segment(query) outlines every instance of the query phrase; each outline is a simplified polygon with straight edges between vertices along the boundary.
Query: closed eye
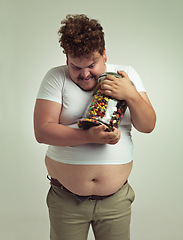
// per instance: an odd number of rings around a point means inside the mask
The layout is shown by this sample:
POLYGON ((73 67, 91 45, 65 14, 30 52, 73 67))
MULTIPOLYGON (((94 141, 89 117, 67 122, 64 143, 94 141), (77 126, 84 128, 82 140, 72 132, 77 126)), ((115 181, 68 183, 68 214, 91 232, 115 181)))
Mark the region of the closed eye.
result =
POLYGON ((78 71, 82 69, 81 68, 76 66, 72 65, 73 69, 78 70, 78 71))
POLYGON ((89 66, 87 67, 89 68, 93 68, 95 65, 95 63, 94 63, 89 66))

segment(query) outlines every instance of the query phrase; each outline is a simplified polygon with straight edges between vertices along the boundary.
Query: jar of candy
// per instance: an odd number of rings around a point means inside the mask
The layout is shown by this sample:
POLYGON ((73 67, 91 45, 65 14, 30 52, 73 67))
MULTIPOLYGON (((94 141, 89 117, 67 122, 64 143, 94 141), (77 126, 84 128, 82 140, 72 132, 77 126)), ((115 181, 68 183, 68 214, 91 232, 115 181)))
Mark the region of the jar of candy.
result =
POLYGON ((104 79, 107 75, 112 75, 118 78, 122 77, 118 74, 113 72, 107 72, 103 74, 98 78, 98 84, 96 89, 94 92, 92 101, 86 111, 84 118, 81 119, 78 123, 79 128, 82 128, 86 130, 90 128, 91 127, 103 124, 107 126, 106 131, 112 131, 114 127, 118 128, 121 121, 123 117, 127 107, 127 104, 125 100, 118 100, 114 99, 109 96, 102 94, 101 93, 100 87, 104 79))

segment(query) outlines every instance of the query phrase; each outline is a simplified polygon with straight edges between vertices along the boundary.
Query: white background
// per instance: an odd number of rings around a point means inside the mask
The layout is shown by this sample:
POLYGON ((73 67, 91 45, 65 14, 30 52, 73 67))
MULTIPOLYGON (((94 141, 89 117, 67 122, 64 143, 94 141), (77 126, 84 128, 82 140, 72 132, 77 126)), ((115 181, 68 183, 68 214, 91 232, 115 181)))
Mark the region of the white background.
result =
MULTIPOLYGON (((44 163, 44 156, 47 147, 39 144, 34 140, 33 125, 33 111, 37 92, 43 77, 50 68, 60 65, 65 64, 65 56, 59 46, 57 33, 62 19, 69 13, 86 13, 89 17, 98 19, 104 28, 108 59, 108 63, 130 65, 135 68, 142 78, 148 94, 157 114, 157 123, 155 131, 150 134, 142 134, 133 130, 135 149, 134 167, 130 178, 130 182, 136 193, 136 199, 133 205, 131 233, 131 240, 178 240, 183 239, 182 222, 183 217, 182 206, 183 199, 182 184, 182 150, 183 146, 182 133, 183 104, 182 97, 183 81, 182 74, 183 36, 182 1, 176 0, 156 0, 152 1, 144 0, 136 0, 92 1, 80 0, 76 1, 48 0, 0 0, 0 11, 0 111, 0 169, 1 173, 0 188, 0 238, 6 240, 49 240, 49 221, 45 200, 49 184, 46 178, 47 173, 44 163)), ((90 231, 88 240, 94 239, 92 231, 90 231)))

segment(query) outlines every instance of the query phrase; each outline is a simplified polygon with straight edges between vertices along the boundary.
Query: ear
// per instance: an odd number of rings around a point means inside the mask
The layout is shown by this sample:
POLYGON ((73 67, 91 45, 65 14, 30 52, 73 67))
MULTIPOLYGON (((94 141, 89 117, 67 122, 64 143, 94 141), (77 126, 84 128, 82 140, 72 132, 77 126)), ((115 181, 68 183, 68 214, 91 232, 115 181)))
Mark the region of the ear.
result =
POLYGON ((103 56, 105 62, 107 62, 107 60, 106 49, 104 49, 103 56))

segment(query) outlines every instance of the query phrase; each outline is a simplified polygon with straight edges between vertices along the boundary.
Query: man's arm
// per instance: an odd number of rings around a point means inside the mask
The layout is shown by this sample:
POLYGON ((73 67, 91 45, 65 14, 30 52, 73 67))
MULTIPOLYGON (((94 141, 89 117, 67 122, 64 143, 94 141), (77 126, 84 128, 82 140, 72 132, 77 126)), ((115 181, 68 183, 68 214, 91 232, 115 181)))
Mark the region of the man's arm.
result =
POLYGON ((131 114, 131 118, 133 126, 139 131, 144 133, 148 133, 152 132, 155 126, 156 120, 156 116, 153 108, 146 93, 144 92, 139 92, 141 93, 136 92, 133 96, 132 98, 128 99, 127 103, 131 114))
POLYGON ((110 144, 114 144, 118 142, 120 138, 119 130, 116 129, 112 132, 105 132, 105 127, 104 125, 93 127, 88 130, 77 129, 69 127, 59 124, 59 118, 61 113, 62 105, 53 101, 38 99, 35 104, 34 117, 34 128, 36 140, 40 143, 42 143, 57 146, 73 146, 85 144, 89 143, 110 144))
POLYGON ((118 72, 122 78, 115 78, 114 76, 108 75, 106 79, 103 82, 101 91, 102 93, 117 99, 120 100, 126 100, 128 106, 131 114, 131 119, 134 126, 137 130, 141 132, 148 133, 152 132, 155 126, 156 120, 156 115, 154 110, 146 93, 145 92, 141 92, 139 93, 132 84, 128 76, 125 72, 119 71, 118 72))

